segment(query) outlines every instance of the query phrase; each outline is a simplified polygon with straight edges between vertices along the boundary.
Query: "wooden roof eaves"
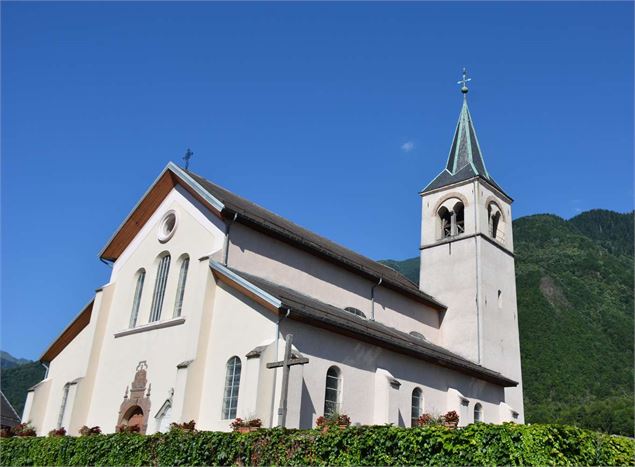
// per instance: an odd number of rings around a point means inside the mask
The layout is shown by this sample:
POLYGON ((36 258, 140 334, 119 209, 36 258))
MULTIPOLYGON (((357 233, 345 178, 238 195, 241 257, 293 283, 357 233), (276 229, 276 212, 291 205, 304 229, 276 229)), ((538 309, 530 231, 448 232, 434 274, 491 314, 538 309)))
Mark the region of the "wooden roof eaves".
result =
POLYGON ((91 300, 78 314, 71 322, 58 336, 49 346, 39 359, 40 362, 51 362, 89 323, 91 318, 94 299, 91 300))
MULTIPOLYGON (((99 258, 102 260, 115 261, 126 247, 110 248, 119 237, 130 229, 134 231, 132 237, 145 225, 151 214, 140 214, 141 219, 135 219, 135 215, 144 207, 144 203, 166 176, 170 178, 169 182, 171 189, 180 183, 191 194, 209 208, 220 217, 222 212, 225 207, 223 203, 213 196, 188 174, 182 169, 172 162, 169 162, 136 204, 113 234, 99 253, 99 258)), ((157 205, 167 196, 168 191, 158 200, 157 205)), ((123 242, 127 245, 130 242, 123 242)))

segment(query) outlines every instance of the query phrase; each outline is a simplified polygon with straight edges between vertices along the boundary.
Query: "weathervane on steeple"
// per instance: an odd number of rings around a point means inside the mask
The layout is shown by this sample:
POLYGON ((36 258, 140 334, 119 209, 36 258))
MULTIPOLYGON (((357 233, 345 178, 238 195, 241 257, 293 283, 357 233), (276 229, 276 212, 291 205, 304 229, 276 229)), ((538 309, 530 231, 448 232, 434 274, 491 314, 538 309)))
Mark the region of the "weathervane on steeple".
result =
POLYGON ((464 95, 465 98, 468 91, 467 82, 471 81, 471 78, 467 78, 467 71, 465 67, 464 66, 462 76, 462 80, 458 81, 457 84, 462 84, 461 91, 464 95))
POLYGON ((183 158, 182 158, 185 162, 185 170, 187 170, 189 166, 189 162, 192 157, 194 153, 192 152, 190 148, 188 148, 183 158))

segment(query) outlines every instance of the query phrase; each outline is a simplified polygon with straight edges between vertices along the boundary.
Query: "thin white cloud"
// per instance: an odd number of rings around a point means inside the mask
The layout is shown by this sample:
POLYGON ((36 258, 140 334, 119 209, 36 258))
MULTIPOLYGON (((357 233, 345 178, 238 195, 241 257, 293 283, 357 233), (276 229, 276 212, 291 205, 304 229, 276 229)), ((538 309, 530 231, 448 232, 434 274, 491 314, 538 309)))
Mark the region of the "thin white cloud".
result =
POLYGON ((414 149, 415 145, 412 141, 409 141, 402 144, 401 148, 405 153, 409 153, 410 152, 414 149))

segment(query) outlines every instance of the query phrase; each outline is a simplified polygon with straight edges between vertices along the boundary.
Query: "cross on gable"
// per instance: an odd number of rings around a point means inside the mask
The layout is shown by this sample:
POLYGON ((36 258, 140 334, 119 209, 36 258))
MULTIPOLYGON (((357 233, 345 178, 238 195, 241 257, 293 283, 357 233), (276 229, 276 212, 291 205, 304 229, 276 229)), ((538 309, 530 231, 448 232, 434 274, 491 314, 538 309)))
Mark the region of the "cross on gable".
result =
POLYGON ((309 363, 309 359, 304 357, 297 358, 293 358, 292 347, 293 335, 289 333, 286 337, 286 343, 284 356, 282 361, 267 363, 266 367, 269 369, 282 368, 283 370, 283 376, 279 408, 278 413, 278 425, 284 427, 286 422, 288 386, 289 373, 291 366, 298 365, 303 365, 309 363))

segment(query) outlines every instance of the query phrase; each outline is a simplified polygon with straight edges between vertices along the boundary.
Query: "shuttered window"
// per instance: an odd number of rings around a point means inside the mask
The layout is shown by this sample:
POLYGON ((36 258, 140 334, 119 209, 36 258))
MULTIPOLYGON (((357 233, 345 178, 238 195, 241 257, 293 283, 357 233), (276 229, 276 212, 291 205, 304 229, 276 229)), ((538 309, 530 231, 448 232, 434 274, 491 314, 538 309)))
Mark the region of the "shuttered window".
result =
POLYGON ((164 298, 167 281, 170 265, 170 256, 169 254, 162 257, 159 264, 152 301, 150 318, 150 322, 158 321, 160 319, 164 298))

